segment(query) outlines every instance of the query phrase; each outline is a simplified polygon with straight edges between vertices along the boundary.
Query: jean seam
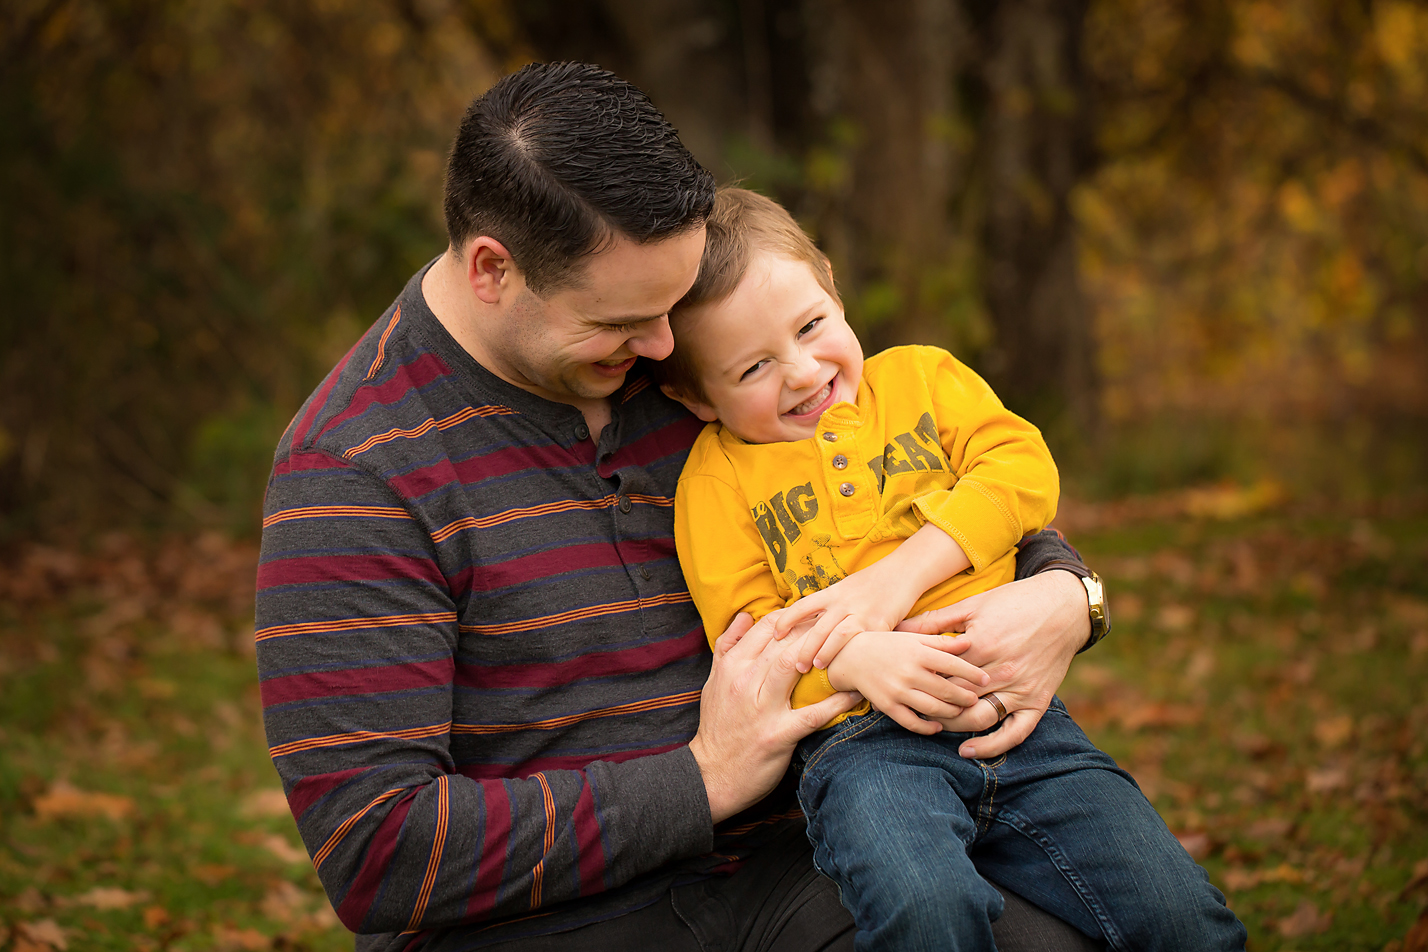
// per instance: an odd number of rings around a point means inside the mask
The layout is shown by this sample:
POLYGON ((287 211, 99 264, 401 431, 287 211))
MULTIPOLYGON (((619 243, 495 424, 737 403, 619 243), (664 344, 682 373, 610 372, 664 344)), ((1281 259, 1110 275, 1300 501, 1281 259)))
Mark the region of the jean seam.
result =
POLYGON ((1066 860, 1065 856, 1052 839, 1033 824, 1017 814, 1003 814, 997 820, 1029 839, 1041 848, 1054 868, 1063 876, 1096 920, 1110 949, 1121 950, 1125 948, 1122 937, 1104 907, 1075 868, 1066 860))
POLYGON ((980 765, 984 774, 984 796, 979 803, 977 833, 979 837, 988 831, 993 820, 993 812, 995 805, 995 799, 999 784, 999 777, 995 769, 996 764, 988 764, 984 763, 980 765), (990 792, 986 794, 988 781, 990 785, 990 792))
POLYGON ((865 721, 829 740, 817 748, 813 755, 804 763, 804 771, 805 775, 814 769, 824 756, 826 752, 852 738, 860 735, 878 723, 885 716, 879 712, 872 712, 873 716, 869 716, 865 721))

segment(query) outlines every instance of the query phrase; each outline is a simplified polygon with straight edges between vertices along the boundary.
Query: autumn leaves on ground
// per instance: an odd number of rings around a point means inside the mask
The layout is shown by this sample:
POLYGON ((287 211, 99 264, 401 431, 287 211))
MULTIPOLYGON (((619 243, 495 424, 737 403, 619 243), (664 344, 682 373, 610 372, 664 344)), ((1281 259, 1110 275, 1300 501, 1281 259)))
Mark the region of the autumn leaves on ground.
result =
MULTIPOLYGON (((1188 850, 1201 861, 1250 928, 1252 950, 1352 949, 1417 952, 1428 949, 1428 539, 1428 518, 1418 506, 1348 515, 1276 508, 1276 494, 1252 487, 1063 508, 1061 523, 1112 586, 1114 637, 1077 661, 1062 696, 1092 737, 1132 771, 1188 850)), ((75 549, 32 547, 9 553, 0 571, 0 946, 19 952, 97 949, 345 949, 352 943, 326 904, 288 814, 263 743, 251 649, 253 546, 209 535, 156 542, 115 535, 75 549)))

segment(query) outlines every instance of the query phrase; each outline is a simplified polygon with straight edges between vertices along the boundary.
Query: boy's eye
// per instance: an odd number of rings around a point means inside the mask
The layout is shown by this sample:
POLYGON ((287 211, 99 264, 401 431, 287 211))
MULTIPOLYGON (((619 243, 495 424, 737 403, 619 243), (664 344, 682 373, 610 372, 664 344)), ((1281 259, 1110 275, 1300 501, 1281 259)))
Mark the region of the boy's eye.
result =
POLYGON ((741 375, 740 380, 746 379, 755 372, 767 362, 767 358, 757 362, 751 366, 741 375))
POLYGON ((804 325, 798 332, 797 336, 801 337, 810 332, 824 319, 820 317, 813 320, 804 325))

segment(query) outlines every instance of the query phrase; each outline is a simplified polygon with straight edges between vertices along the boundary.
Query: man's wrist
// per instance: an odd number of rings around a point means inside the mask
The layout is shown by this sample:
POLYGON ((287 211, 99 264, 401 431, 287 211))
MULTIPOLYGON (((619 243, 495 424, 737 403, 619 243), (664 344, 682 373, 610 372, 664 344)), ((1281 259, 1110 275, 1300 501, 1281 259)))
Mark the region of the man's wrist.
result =
POLYGON ((1095 645, 1109 633, 1111 625, 1104 584, 1100 576, 1083 563, 1072 560, 1053 560, 1039 567, 1036 574, 1052 571, 1067 572, 1076 578, 1086 599, 1090 632, 1083 645, 1078 650, 1078 654, 1095 645))

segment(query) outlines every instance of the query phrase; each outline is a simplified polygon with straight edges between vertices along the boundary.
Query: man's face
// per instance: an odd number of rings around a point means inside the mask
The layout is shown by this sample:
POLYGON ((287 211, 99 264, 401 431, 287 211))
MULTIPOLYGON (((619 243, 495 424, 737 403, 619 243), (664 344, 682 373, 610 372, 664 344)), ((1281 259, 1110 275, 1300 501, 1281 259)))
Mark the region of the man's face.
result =
POLYGON ((845 320, 843 308, 818 283, 808 263, 762 252, 754 257, 735 291, 725 300, 693 309, 680 318, 681 339, 693 353, 707 401, 682 400, 691 411, 706 421, 718 420, 737 437, 754 444, 794 441, 813 437, 823 412, 838 402, 856 403, 863 361, 860 344, 845 320))
POLYGON ((621 386, 637 355, 659 360, 669 355, 673 345, 667 314, 694 282, 704 246, 703 226, 686 234, 642 245, 621 236, 612 247, 586 260, 577 285, 539 296, 522 285, 510 310, 486 330, 485 348, 501 366, 503 376, 548 399, 574 404, 607 398, 621 386))

